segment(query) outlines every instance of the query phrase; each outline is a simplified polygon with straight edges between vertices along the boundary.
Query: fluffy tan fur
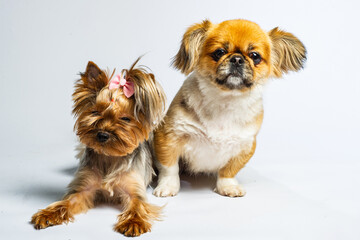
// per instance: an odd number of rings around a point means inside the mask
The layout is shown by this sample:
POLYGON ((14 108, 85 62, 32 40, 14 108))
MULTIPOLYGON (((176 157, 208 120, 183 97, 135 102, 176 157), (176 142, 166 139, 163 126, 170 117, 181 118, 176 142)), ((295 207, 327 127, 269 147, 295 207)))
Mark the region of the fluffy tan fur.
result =
POLYGON ((284 73, 301 69, 306 59, 306 50, 300 40, 290 33, 281 31, 277 27, 269 32, 263 31, 257 24, 246 20, 230 20, 215 25, 207 20, 191 26, 184 34, 180 48, 173 61, 173 65, 183 73, 191 75, 187 78, 171 104, 162 124, 156 131, 154 135, 154 144, 159 172, 158 186, 154 190, 154 195, 163 197, 176 195, 180 188, 179 179, 179 159, 186 170, 192 173, 200 173, 215 174, 217 178, 216 191, 220 194, 232 197, 244 196, 245 192, 236 181, 235 177, 238 172, 249 160, 255 152, 256 138, 261 126, 263 117, 262 90, 269 77, 280 77, 284 73))
POLYGON ((173 65, 177 68, 183 73, 187 75, 192 72, 199 58, 201 47, 205 39, 206 34, 211 26, 211 21, 205 20, 201 23, 195 24, 188 29, 184 35, 180 48, 177 54, 173 60, 173 65))
POLYGON ((114 230, 128 236, 137 236, 149 231, 154 220, 159 220, 161 208, 148 203, 146 199, 146 188, 151 180, 153 173, 151 148, 147 139, 162 117, 165 104, 165 96, 160 86, 155 80, 154 75, 147 72, 141 68, 134 68, 138 60, 128 70, 124 70, 128 81, 133 81, 135 86, 135 94, 128 99, 122 92, 122 88, 109 90, 108 84, 111 77, 99 68, 94 62, 89 62, 85 72, 75 86, 75 91, 73 95, 74 103, 73 113, 77 118, 75 125, 75 130, 81 141, 86 147, 74 180, 69 184, 67 192, 62 200, 52 204, 33 215, 31 221, 36 229, 40 229, 73 221, 76 214, 85 212, 100 202, 109 202, 117 205, 124 210, 119 216, 114 230))
POLYGON ((272 47, 272 58, 273 74, 277 77, 281 77, 283 73, 287 73, 289 71, 296 71, 300 69, 303 65, 306 58, 306 51, 305 47, 301 41, 292 34, 278 29, 277 27, 268 32, 271 39, 272 47))

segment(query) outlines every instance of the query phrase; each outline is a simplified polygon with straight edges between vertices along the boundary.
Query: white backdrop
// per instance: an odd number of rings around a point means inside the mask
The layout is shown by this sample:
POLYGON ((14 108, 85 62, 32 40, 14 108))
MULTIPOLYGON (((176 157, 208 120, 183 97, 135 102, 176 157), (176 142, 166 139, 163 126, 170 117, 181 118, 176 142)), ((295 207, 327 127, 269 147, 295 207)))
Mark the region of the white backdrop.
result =
POLYGON ((92 60, 103 68, 127 68, 139 55, 146 54, 140 63, 150 67, 166 91, 169 104, 185 77, 169 66, 171 58, 177 51, 182 35, 188 26, 207 18, 214 22, 237 18, 243 18, 255 21, 265 30, 278 26, 293 33, 303 41, 308 51, 308 60, 304 70, 270 82, 265 93, 265 119, 258 138, 258 147, 255 155, 237 177, 248 192, 244 198, 230 199, 211 192, 214 183, 212 179, 183 177, 180 194, 174 198, 158 199, 149 194, 150 201, 159 205, 167 203, 164 212, 164 221, 155 223, 152 232, 140 237, 146 239, 299 239, 360 239, 360 202, 359 152, 360 118, 359 39, 360 5, 355 1, 289 1, 285 0, 231 1, 96 1, 0 0, 0 95, 1 125, 0 144, 1 156, 0 179, 0 234, 2 239, 118 239, 123 237, 111 230, 118 211, 106 206, 92 210, 77 217, 75 223, 35 232, 28 222, 33 213, 60 198, 72 176, 77 163, 74 157, 76 138, 72 131, 74 120, 71 115, 73 83, 78 77, 78 73, 85 70, 87 61, 92 60))

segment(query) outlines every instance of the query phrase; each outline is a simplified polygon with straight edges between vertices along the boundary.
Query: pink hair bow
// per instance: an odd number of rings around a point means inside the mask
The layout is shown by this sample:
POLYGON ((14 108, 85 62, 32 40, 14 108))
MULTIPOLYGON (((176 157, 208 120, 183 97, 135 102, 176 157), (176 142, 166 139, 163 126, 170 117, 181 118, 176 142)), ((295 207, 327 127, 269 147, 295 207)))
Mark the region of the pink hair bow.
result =
POLYGON ((123 88, 123 92, 126 97, 129 98, 134 94, 134 83, 125 79, 122 74, 118 74, 110 81, 109 86, 109 90, 114 89, 122 87, 123 88))

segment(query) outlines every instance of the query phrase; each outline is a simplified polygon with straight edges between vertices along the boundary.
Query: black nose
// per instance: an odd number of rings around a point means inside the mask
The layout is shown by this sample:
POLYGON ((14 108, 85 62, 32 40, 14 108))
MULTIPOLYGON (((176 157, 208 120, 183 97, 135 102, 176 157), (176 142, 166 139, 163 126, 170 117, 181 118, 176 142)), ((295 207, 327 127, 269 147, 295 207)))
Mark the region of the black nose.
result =
POLYGON ((244 61, 243 57, 237 55, 232 57, 231 56, 230 62, 234 64, 239 64, 237 65, 244 63, 244 61))
POLYGON ((104 132, 98 132, 96 136, 97 140, 100 142, 106 142, 109 138, 109 134, 104 132))

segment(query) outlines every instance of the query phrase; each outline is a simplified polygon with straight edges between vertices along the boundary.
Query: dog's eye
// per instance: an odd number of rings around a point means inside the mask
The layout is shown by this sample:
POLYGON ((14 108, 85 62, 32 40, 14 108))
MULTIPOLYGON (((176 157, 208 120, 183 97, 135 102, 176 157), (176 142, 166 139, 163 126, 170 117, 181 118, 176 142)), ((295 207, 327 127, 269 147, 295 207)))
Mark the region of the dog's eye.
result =
POLYGON ((127 117, 123 117, 120 119, 126 122, 130 122, 131 120, 131 119, 127 117))
POLYGON ((249 56, 253 61, 255 65, 259 64, 261 62, 261 58, 262 59, 260 54, 256 52, 251 52, 249 55, 249 56))
POLYGON ((218 61, 221 57, 227 53, 226 50, 225 50, 221 48, 220 48, 216 50, 212 53, 212 58, 216 61, 218 61))

